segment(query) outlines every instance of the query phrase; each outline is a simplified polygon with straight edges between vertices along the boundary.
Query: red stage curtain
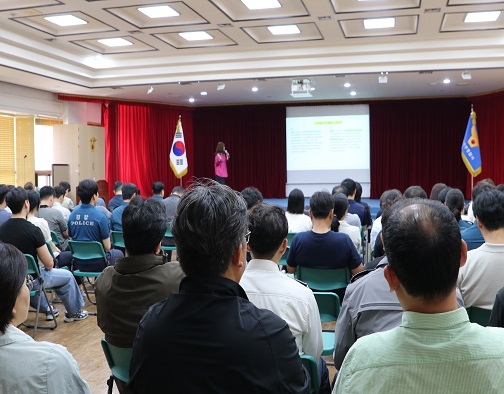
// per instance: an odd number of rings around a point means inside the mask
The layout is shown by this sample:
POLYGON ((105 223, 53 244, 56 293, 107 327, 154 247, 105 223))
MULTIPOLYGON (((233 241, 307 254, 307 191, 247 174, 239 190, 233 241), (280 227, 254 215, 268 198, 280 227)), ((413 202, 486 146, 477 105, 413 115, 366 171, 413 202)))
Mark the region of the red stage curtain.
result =
POLYGON ((195 176, 200 177, 206 177, 214 179, 214 169, 213 164, 215 148, 219 141, 223 141, 231 156, 228 166, 229 177, 226 183, 232 188, 240 191, 249 186, 255 186, 260 190, 265 198, 285 196, 286 172, 285 105, 251 106, 234 106, 203 108, 196 109, 193 114, 195 135, 195 176))

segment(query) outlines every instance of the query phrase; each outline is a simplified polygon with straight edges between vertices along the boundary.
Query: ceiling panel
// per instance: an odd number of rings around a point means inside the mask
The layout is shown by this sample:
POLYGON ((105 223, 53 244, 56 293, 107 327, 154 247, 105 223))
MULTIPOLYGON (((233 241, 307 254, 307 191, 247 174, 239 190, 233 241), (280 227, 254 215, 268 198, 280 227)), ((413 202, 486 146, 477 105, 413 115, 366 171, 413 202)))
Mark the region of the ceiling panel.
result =
POLYGON ((295 17, 307 16, 309 15, 308 11, 302 1, 298 0, 278 0, 282 7, 277 8, 263 9, 249 10, 244 3, 238 0, 212 0, 211 2, 233 21, 246 21, 262 19, 279 19, 295 17))
POLYGON ((290 34, 274 35, 268 30, 268 26, 262 26, 244 27, 243 29, 252 39, 258 43, 269 43, 290 42, 314 40, 322 40, 323 38, 315 23, 305 23, 303 24, 296 24, 300 31, 300 34, 290 34))
MULTIPOLYGON (((346 38, 367 37, 388 36, 392 36, 412 34, 416 34, 418 22, 418 15, 410 15, 406 16, 395 16, 395 26, 390 28, 368 29, 364 28, 364 19, 353 19, 340 21, 341 27, 346 38)), ((372 19, 379 19, 377 18, 369 18, 372 19)))
POLYGON ((370 0, 366 1, 356 0, 330 0, 334 8, 335 12, 339 13, 356 12, 383 11, 397 10, 401 9, 416 8, 420 7, 420 0, 376 0, 372 1, 370 0))

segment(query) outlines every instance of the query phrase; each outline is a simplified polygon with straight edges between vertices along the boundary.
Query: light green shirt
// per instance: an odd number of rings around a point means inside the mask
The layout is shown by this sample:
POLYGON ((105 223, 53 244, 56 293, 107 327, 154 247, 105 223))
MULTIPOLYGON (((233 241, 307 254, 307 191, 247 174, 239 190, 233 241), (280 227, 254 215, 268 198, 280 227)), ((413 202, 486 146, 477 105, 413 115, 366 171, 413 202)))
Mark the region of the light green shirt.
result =
POLYGON ((399 393, 403 394, 426 393, 472 393, 504 393, 504 328, 485 328, 469 322, 466 309, 460 308, 450 312, 438 314, 424 314, 412 312, 403 312, 402 325, 389 331, 373 334, 360 338, 351 348, 344 360, 333 393, 399 393))

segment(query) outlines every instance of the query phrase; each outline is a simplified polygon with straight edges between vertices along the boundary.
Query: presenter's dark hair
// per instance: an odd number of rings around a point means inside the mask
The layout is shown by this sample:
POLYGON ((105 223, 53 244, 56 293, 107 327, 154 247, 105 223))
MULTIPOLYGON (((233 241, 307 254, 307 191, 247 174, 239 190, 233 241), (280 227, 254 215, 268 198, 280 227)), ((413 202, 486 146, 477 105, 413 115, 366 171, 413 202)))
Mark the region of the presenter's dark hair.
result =
POLYGON ((54 195, 54 188, 51 186, 43 186, 40 190, 40 200, 42 200, 42 201, 47 199, 54 195))
POLYGON ((461 215, 463 211, 465 202, 463 192, 458 189, 453 188, 449 190, 446 196, 445 200, 445 204, 450 210, 454 215, 457 221, 461 220, 461 215))
POLYGON ((228 268, 232 257, 241 243, 245 242, 245 235, 247 231, 247 210, 246 203, 242 196, 225 185, 221 185, 208 179, 206 184, 198 183, 192 186, 178 204, 174 220, 172 224, 172 232, 177 248, 177 253, 181 267, 187 276, 204 276, 208 277, 221 276, 228 268))
POLYGON ((398 202, 392 206, 392 213, 390 217, 384 224, 383 231, 387 256, 390 266, 396 274, 401 284, 409 295, 420 298, 428 302, 437 302, 445 298, 455 287, 460 266, 461 252, 461 236, 459 226, 453 215, 446 206, 438 202, 425 199, 406 199, 398 202))
POLYGON ((489 231, 493 231, 504 228, 504 193, 494 188, 478 194, 475 201, 473 203, 473 208, 474 214, 479 222, 489 231))
POLYGON ((23 208, 24 204, 28 199, 28 195, 26 190, 21 187, 14 188, 7 194, 6 199, 7 205, 13 214, 17 214, 21 212, 23 208))
POLYGON ((215 153, 225 153, 225 149, 224 149, 225 147, 224 142, 218 142, 218 144, 217 144, 215 153))
POLYGON ((4 203, 5 199, 5 198, 7 194, 10 190, 10 188, 5 184, 0 184, 0 204, 4 203))
POLYGON ((248 214, 249 228, 250 233, 249 246, 252 252, 253 258, 267 259, 271 259, 275 254, 281 245, 283 241, 287 236, 288 230, 288 224, 284 210, 280 207, 262 203, 255 206, 248 214))
POLYGON ((348 199, 346 195, 342 193, 337 193, 332 196, 334 203, 333 202, 334 216, 331 225, 331 230, 335 232, 339 232, 339 224, 340 226, 339 220, 343 220, 342 219, 349 206, 348 199))
POLYGON ((247 204, 247 209, 250 209, 263 201, 263 196, 261 192, 255 187, 247 187, 241 191, 241 195, 245 200, 247 204))
POLYGON ((313 194, 310 199, 310 210, 314 218, 319 219, 323 219, 327 218, 333 208, 334 203, 332 197, 328 192, 324 191, 320 191, 313 194))
POLYGON ((136 192, 137 194, 138 189, 136 185, 132 183, 126 183, 128 184, 124 184, 122 188, 122 196, 123 200, 128 200, 132 199, 133 196, 136 192))
POLYGON ((348 177, 341 182, 341 186, 343 189, 344 191, 342 192, 348 196, 346 197, 351 196, 356 192, 356 182, 348 177))
POLYGON ((55 186, 54 189, 54 194, 55 198, 60 198, 60 197, 65 195, 66 191, 65 190, 62 186, 55 186))
POLYGON ((40 205, 41 199, 37 192, 32 190, 28 191, 27 190, 29 205, 30 203, 30 212, 35 212, 33 211, 38 210, 40 205))
POLYGON ((116 194, 120 189, 121 191, 122 187, 125 184, 121 181, 116 181, 113 186, 113 189, 116 194))
POLYGON ((66 181, 62 181, 58 184, 66 189, 64 190, 70 192, 71 190, 71 186, 69 182, 66 181))
POLYGON ((439 192, 443 189, 447 187, 447 185, 443 183, 437 183, 432 187, 429 199, 432 200, 438 201, 439 199, 438 198, 439 192))
POLYGON ((144 201, 141 196, 135 196, 125 208, 122 215, 122 221, 123 235, 126 249, 129 255, 138 255, 154 253, 156 248, 163 238, 168 226, 167 218, 164 206, 161 202, 155 199, 148 199, 144 201))
POLYGON ((304 214, 305 198, 303 192, 299 189, 297 189, 297 188, 292 190, 289 194, 288 199, 287 210, 289 213, 296 214, 304 214))
POLYGON ((7 327, 14 317, 12 312, 23 285, 27 274, 27 265, 25 257, 18 249, 11 245, 0 242, 0 327, 0 331, 3 335, 7 327))
POLYGON ((152 188, 153 194, 158 195, 156 194, 160 194, 163 191, 165 187, 163 183, 159 181, 153 183, 152 188))
POLYGON ((404 193, 404 198, 415 198, 428 199, 427 194, 423 188, 415 185, 416 186, 411 186, 406 189, 404 193))
POLYGON ((97 194, 99 190, 99 188, 97 184, 94 180, 89 179, 85 179, 80 182, 78 186, 78 194, 83 204, 89 204, 93 196, 97 194))

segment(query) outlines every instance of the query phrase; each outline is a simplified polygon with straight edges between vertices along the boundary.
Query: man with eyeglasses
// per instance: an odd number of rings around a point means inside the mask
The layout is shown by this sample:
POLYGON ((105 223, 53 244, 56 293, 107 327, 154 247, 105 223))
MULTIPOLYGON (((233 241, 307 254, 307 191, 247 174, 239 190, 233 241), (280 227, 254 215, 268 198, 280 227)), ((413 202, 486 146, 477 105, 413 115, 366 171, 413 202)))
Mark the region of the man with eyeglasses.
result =
POLYGON ((150 393, 165 392, 168 387, 171 392, 202 393, 309 393, 309 381, 300 359, 295 341, 286 322, 270 311, 258 308, 251 303, 239 283, 246 265, 246 244, 248 237, 246 204, 243 198, 228 187, 212 182, 193 186, 179 203, 172 228, 181 267, 187 276, 181 283, 179 292, 152 306, 140 323, 134 343, 130 372, 129 388, 136 393, 150 393))

